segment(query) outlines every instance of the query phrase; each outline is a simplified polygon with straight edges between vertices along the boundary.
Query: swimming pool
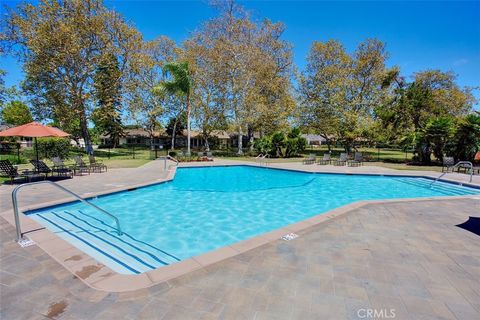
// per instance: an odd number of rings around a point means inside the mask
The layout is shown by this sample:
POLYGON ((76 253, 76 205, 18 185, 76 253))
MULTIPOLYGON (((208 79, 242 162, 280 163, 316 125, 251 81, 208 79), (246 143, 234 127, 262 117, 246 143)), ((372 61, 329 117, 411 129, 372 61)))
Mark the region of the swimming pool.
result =
POLYGON ((119 273, 132 274, 140 273, 205 253, 212 250, 274 230, 359 200, 389 199, 480 194, 480 190, 441 182, 430 185, 432 180, 423 178, 365 175, 318 174, 245 166, 179 168, 173 181, 95 198, 89 201, 119 217, 125 235, 118 236, 113 228, 113 222, 86 205, 76 202, 27 212, 29 216, 78 248, 119 273))

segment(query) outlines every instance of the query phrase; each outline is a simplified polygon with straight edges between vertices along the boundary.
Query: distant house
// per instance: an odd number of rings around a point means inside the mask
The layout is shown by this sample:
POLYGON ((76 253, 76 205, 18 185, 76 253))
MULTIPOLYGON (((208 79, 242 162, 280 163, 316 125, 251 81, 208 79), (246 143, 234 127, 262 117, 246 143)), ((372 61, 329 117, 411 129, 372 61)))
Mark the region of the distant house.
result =
POLYGON ((310 145, 314 146, 315 145, 321 145, 325 143, 326 141, 327 140, 323 137, 319 135, 311 134, 302 134, 302 138, 303 137, 307 140, 307 144, 310 145))
MULTIPOLYGON (((171 142, 171 137, 163 130, 154 132, 152 140, 150 137, 150 133, 144 129, 139 128, 137 129, 126 129, 123 136, 119 138, 119 145, 132 146, 134 145, 139 146, 145 146, 157 148, 170 148, 171 142)), ((210 146, 221 149, 228 148, 232 142, 230 134, 225 131, 216 130, 211 133, 209 140, 210 146)), ((193 130, 191 132, 191 147, 195 149, 200 149, 205 145, 202 132, 193 130)), ((182 134, 177 135, 175 139, 175 146, 179 148, 185 148, 187 145, 187 131, 183 130, 182 134)), ((105 135, 100 137, 102 145, 112 145, 113 143, 109 135, 105 135)))
MULTIPOLYGON (((229 133, 225 131, 219 130, 215 130, 210 133, 209 142, 210 146, 220 149, 225 149, 231 146, 231 137, 229 133)), ((191 131, 191 144, 192 148, 202 148, 205 144, 204 138, 202 132, 198 131, 191 131)), ((185 129, 180 139, 181 139, 180 145, 186 146, 186 142, 187 132, 185 129)))
MULTIPOLYGON (((135 128, 133 129, 128 129, 124 130, 124 135, 119 138, 119 145, 125 145, 129 146, 138 145, 149 146, 151 145, 156 146, 165 145, 167 137, 165 133, 157 131, 153 133, 152 138, 148 131, 144 129, 140 128, 135 128)), ((113 142, 109 135, 103 135, 99 137, 102 145, 113 145, 113 142)))

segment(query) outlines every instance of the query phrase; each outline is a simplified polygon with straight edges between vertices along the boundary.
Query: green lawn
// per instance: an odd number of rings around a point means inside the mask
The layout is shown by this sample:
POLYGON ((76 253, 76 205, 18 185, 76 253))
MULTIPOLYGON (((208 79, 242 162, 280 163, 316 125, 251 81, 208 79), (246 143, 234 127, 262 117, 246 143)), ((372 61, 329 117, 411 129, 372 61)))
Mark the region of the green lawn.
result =
MULTIPOLYGON (((133 158, 133 150, 131 149, 118 148, 109 150, 105 149, 95 150, 95 156, 97 160, 102 162, 108 166, 108 168, 133 168, 141 166, 151 161, 151 157, 150 150, 144 149, 135 149, 135 158, 133 158)), ((28 162, 28 159, 32 158, 30 150, 25 153, 27 154, 22 153, 20 163, 17 167, 21 170, 27 169, 31 170, 33 169, 32 165, 28 162)), ((8 159, 13 163, 18 163, 17 155, 1 155, 0 159, 8 159)), ((72 153, 69 159, 65 160, 65 165, 74 165, 73 157, 76 153, 72 153)), ((0 177, 0 185, 6 181, 9 181, 9 178, 4 177, 0 177)), ((52 166, 54 165, 49 159, 43 159, 47 165, 52 166)), ((83 160, 88 164, 88 158, 84 155, 82 155, 83 160)))

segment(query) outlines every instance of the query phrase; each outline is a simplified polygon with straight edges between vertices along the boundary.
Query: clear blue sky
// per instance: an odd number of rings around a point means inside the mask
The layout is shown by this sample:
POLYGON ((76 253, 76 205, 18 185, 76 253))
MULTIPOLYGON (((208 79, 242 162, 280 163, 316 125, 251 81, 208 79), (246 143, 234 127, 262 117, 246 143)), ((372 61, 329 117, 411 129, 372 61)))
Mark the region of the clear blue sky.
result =
MULTIPOLYGON (((399 65, 404 75, 409 76, 416 71, 427 69, 453 70, 458 76, 458 83, 462 85, 480 86, 480 1, 427 1, 423 2, 403 1, 377 1, 373 2, 359 1, 240 1, 252 14, 255 19, 266 17, 274 21, 283 21, 286 26, 285 39, 292 43, 295 63, 302 69, 311 42, 332 39, 340 40, 350 52, 363 40, 369 37, 375 37, 387 43, 387 49, 390 54, 388 65, 399 65)), ((120 12, 140 30, 146 39, 151 39, 159 35, 166 35, 178 42, 183 40, 204 21, 216 15, 215 9, 209 7, 207 1, 106 1, 107 6, 114 8, 120 12)), ((15 84, 22 79, 21 68, 12 57, 2 60, 0 67, 7 70, 7 85, 15 84)), ((6 2, 9 6, 15 2, 6 2)), ((480 96, 477 90, 476 97, 480 96)))

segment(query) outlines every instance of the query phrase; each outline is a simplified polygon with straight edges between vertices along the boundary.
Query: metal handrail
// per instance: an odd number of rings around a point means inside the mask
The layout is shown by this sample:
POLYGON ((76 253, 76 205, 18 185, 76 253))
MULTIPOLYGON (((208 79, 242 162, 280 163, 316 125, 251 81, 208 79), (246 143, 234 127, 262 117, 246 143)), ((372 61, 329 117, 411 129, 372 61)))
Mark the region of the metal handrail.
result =
MULTIPOLYGON (((473 174, 473 163, 469 161, 460 161, 455 164, 456 165, 451 166, 452 169, 458 167, 462 165, 469 165, 470 169, 470 178, 469 182, 472 182, 473 174)), ((447 166, 447 171, 443 173, 433 181, 430 185, 431 186, 436 182, 439 180, 448 173, 448 168, 447 166)))
POLYGON ((107 211, 89 202, 75 193, 64 187, 54 182, 45 180, 46 181, 41 181, 22 184, 16 187, 12 192, 12 201, 14 212, 15 221, 16 229, 17 242, 21 240, 23 237, 21 230, 19 215, 17 195, 17 192, 24 187, 29 186, 46 183, 54 186, 64 191, 70 195, 74 197, 83 203, 88 205, 108 216, 115 220, 116 228, 118 235, 122 235, 123 233, 121 230, 119 219, 115 216, 107 211))
POLYGON ((180 161, 175 158, 169 155, 167 155, 167 158, 175 162, 177 165, 178 167, 179 162, 180 161))
MULTIPOLYGON (((177 164, 174 166, 178 167, 179 163, 179 162, 180 161, 175 158, 169 155, 166 155, 164 158, 164 170, 166 170, 167 166, 167 160, 170 160, 175 162, 177 164)), ((169 165, 169 169, 170 171, 170 167, 169 165)))
POLYGON ((262 162, 262 160, 266 167, 267 163, 266 158, 268 158, 271 156, 268 153, 264 154, 261 153, 255 157, 255 161, 258 162, 262 162))

